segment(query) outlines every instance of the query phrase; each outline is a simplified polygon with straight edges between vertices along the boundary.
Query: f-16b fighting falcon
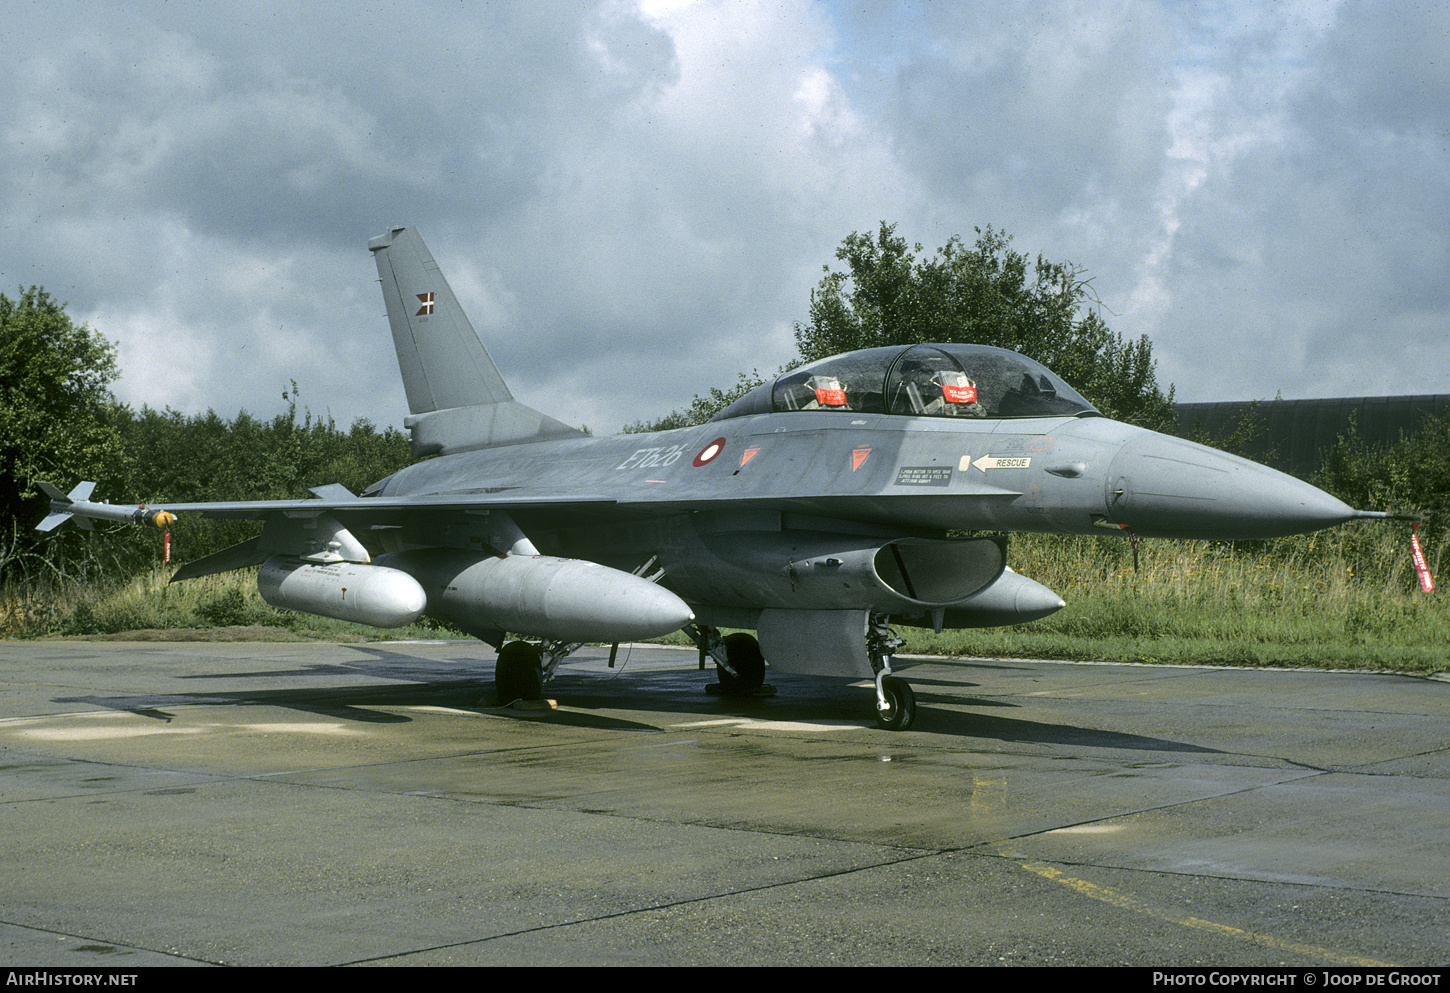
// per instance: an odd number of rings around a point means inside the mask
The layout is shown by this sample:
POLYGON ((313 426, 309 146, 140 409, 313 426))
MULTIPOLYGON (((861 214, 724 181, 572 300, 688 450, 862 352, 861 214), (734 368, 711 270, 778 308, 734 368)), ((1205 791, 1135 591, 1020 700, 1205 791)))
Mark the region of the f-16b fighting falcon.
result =
POLYGON ((94 484, 82 483, 67 495, 45 483, 53 511, 38 527, 49 531, 70 517, 165 524, 184 514, 262 520, 258 537, 182 565, 172 582, 257 565, 262 598, 276 607, 383 627, 406 626, 426 614, 478 637, 498 649, 495 677, 500 702, 539 698, 560 662, 585 642, 617 643, 685 631, 715 663, 721 692, 749 694, 761 689, 766 665, 779 672, 875 681, 876 719, 884 729, 905 730, 917 712, 913 690, 891 668, 901 644, 891 625, 970 629, 1042 618, 1065 605, 1055 593, 1006 567, 1006 538, 952 536, 971 531, 1091 534, 1124 527, 1144 537, 1242 539, 1290 535, 1384 514, 1356 510, 1305 482, 1223 452, 1109 419, 1044 366, 1019 354, 983 345, 931 344, 876 348, 831 357, 790 371, 752 390, 703 425, 649 434, 594 438, 515 400, 416 229, 398 227, 371 241, 411 414, 406 420, 417 462, 355 495, 339 485, 318 486, 308 500, 215 502, 127 507, 89 501, 94 484))

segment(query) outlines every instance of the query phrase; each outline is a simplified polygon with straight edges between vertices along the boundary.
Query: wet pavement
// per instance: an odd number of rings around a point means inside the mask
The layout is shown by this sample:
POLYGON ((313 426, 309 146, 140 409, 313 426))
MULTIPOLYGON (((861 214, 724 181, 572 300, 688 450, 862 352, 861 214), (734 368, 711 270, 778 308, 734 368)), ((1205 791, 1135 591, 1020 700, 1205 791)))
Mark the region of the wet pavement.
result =
POLYGON ((921 709, 907 733, 878 730, 864 686, 768 673, 775 697, 738 701, 707 695, 692 651, 627 646, 611 671, 605 649, 581 649, 546 689, 558 710, 519 711, 492 706, 492 650, 475 642, 361 645, 71 642, 0 642, 0 956, 7 964, 122 967, 171 964, 1072 965, 1444 965, 1450 951, 1450 682, 1389 675, 1001 661, 900 660, 921 709))

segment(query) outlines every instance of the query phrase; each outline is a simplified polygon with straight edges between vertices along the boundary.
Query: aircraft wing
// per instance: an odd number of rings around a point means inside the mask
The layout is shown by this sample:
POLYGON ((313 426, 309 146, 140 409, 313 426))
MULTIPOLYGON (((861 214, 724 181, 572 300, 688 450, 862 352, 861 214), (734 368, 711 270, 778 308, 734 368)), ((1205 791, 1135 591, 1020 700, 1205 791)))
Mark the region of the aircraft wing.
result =
MULTIPOLYGON (((497 492, 477 491, 386 498, 354 497, 348 499, 325 498, 289 500, 233 501, 153 504, 142 508, 148 513, 195 514, 203 517, 223 519, 263 519, 279 514, 290 517, 311 516, 325 512, 343 516, 380 520, 402 516, 419 511, 511 510, 550 507, 578 507, 614 504, 618 501, 613 497, 585 494, 518 494, 507 491, 497 492)), ((83 515, 84 510, 68 508, 72 514, 83 515)), ((128 514, 137 508, 127 507, 128 514)))
POLYGON ((220 519, 247 519, 273 522, 317 520, 325 515, 344 525, 365 528, 399 526, 419 516, 442 514, 485 515, 490 511, 507 512, 540 509, 579 510, 614 506, 618 501, 613 497, 594 494, 562 493, 519 493, 508 489, 494 490, 483 489, 385 498, 353 496, 345 487, 335 484, 314 488, 317 498, 286 500, 228 501, 119 505, 88 501, 95 483, 83 482, 66 495, 47 482, 38 485, 51 497, 51 512, 37 528, 48 532, 71 518, 86 529, 94 519, 126 523, 149 523, 166 528, 181 514, 220 519))
POLYGON ((410 525, 458 538, 466 531, 470 540, 496 548, 532 552, 532 547, 510 518, 512 513, 540 509, 571 511, 614 506, 616 498, 592 494, 532 493, 483 489, 391 498, 357 497, 338 484, 314 488, 316 498, 291 500, 223 501, 145 505, 115 505, 87 500, 95 485, 86 481, 65 495, 47 482, 40 485, 51 498, 51 513, 38 527, 50 531, 71 517, 88 529, 91 519, 169 527, 178 515, 267 521, 266 528, 259 536, 185 564, 173 578, 173 582, 254 565, 279 552, 309 556, 319 560, 369 561, 369 554, 350 531, 365 535, 410 525))
MULTIPOLYGON (((180 502, 132 505, 91 502, 88 498, 95 484, 83 482, 67 495, 48 483, 39 484, 51 498, 51 512, 38 527, 48 532, 73 516, 79 526, 89 529, 91 519, 169 526, 179 514, 216 519, 253 520, 310 520, 327 514, 343 526, 361 530, 405 526, 426 517, 445 519, 452 515, 476 516, 517 514, 534 520, 580 514, 594 519, 631 518, 703 509, 723 503, 737 508, 746 505, 820 513, 842 513, 847 517, 858 516, 863 508, 852 505, 852 498, 840 496, 763 494, 753 499, 643 491, 611 494, 503 486, 384 497, 358 497, 337 483, 313 488, 313 499, 180 502)), ((1014 491, 985 486, 972 496, 1011 500, 1021 495, 1014 491)))

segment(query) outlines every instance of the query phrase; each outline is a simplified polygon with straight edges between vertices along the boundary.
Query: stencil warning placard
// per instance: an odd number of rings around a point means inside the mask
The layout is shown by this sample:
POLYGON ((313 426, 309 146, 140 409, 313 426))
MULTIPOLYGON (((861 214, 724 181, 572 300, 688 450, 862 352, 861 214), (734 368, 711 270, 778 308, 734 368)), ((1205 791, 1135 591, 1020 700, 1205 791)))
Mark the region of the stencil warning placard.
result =
POLYGON ((898 485, 925 486, 945 486, 949 485, 953 469, 949 466, 926 466, 922 467, 900 467, 895 482, 898 485))

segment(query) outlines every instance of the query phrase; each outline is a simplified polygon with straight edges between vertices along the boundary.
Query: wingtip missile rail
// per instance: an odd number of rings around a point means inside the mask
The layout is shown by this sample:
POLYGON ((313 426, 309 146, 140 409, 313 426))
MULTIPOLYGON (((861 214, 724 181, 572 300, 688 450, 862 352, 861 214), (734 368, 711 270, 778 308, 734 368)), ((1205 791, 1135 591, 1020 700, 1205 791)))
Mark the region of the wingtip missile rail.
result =
POLYGON ((37 530, 51 531, 72 517, 76 518, 79 526, 90 530, 89 520, 104 520, 122 523, 149 523, 163 529, 175 522, 175 515, 165 510, 147 508, 143 505, 127 506, 93 502, 88 499, 96 484, 90 481, 80 483, 67 495, 48 482, 38 481, 38 485, 51 499, 51 513, 37 526, 37 530))

